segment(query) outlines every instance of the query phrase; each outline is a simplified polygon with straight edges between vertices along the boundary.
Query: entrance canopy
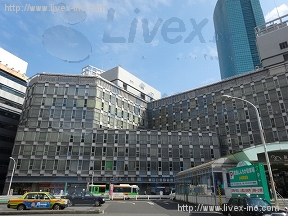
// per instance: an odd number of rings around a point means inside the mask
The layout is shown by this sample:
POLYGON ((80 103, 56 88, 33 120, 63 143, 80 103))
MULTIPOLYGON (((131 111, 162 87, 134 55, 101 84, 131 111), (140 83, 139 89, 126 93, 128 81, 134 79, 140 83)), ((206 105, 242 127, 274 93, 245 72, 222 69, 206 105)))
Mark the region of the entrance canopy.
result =
MULTIPOLYGON (((257 162, 261 162, 266 163, 266 160, 264 152, 264 148, 263 144, 255 146, 254 146, 247 148, 243 150, 227 156, 226 157, 238 163, 238 162, 243 161, 257 162)), ((270 162, 279 164, 284 163, 288 163, 288 142, 279 142, 275 143, 268 143, 266 144, 270 162)))

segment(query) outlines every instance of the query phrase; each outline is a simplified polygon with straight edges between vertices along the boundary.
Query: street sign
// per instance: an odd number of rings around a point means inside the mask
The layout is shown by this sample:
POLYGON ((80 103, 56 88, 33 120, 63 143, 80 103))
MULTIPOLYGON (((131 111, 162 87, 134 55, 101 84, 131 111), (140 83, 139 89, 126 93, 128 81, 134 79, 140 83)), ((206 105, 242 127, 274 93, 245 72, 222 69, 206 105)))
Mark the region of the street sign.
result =
POLYGON ((234 168, 228 170, 229 174, 231 189, 232 195, 233 197, 238 196, 245 196, 249 193, 251 196, 255 197, 257 196, 266 199, 269 203, 270 201, 270 195, 267 183, 266 176, 264 168, 264 165, 259 163, 259 164, 250 165, 246 166, 242 166, 234 168))

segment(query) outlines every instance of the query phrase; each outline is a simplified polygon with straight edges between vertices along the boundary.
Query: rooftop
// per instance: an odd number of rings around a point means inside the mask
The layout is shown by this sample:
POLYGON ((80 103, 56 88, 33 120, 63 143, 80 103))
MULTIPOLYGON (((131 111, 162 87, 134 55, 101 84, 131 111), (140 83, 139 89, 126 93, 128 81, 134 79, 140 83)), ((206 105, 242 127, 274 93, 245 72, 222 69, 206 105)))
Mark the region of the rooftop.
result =
POLYGON ((255 26, 255 31, 256 37, 260 37, 271 32, 276 31, 281 28, 287 27, 288 21, 288 14, 285 15, 278 18, 265 23, 256 27, 255 26))

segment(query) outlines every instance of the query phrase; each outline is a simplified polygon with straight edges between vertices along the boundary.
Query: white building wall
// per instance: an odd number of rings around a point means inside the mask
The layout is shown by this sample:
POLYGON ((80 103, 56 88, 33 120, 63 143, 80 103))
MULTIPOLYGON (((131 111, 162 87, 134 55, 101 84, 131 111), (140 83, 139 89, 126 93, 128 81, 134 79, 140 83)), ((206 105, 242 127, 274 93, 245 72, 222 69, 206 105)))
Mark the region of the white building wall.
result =
POLYGON ((256 40, 261 63, 264 68, 270 66, 278 64, 284 62, 284 58, 283 54, 287 54, 288 52, 288 48, 280 49, 280 45, 278 44, 288 41, 288 25, 287 27, 288 20, 286 23, 278 24, 275 25, 271 31, 270 32, 269 27, 268 27, 260 32, 258 36, 257 34, 256 40))
POLYGON ((0 89, 0 95, 1 97, 6 99, 9 100, 10 100, 16 103, 23 104, 24 102, 24 98, 17 96, 8 92, 4 91, 0 89))
POLYGON ((21 85, 9 79, 8 79, 5 77, 0 76, 1 78, 1 83, 14 89, 21 92, 25 93, 26 91, 26 86, 21 85))
POLYGON ((20 72, 22 74, 26 74, 26 70, 27 70, 28 63, 23 60, 12 54, 0 47, 0 58, 1 64, 6 65, 10 68, 14 68, 14 70, 20 72))
MULTIPOLYGON (((141 95, 140 91, 141 92, 151 97, 155 100, 160 99, 161 97, 161 92, 152 87, 140 79, 136 77, 127 71, 120 67, 116 67, 114 68, 109 70, 101 74, 102 77, 111 82, 123 88, 124 88, 123 84, 127 84, 127 91, 132 93, 140 97, 141 95)), ((148 100, 148 97, 146 97, 145 100, 148 100)))

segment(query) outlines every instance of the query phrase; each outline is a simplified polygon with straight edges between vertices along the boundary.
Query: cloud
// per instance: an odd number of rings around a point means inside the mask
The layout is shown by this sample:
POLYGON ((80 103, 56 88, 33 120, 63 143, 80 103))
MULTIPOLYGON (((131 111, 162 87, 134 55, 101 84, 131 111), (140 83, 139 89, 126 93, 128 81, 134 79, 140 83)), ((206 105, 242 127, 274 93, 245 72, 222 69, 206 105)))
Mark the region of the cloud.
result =
POLYGON ((28 28, 26 24, 27 23, 24 23, 21 19, 18 23, 19 27, 23 30, 27 32, 28 32, 28 28))
POLYGON ((202 84, 206 85, 209 84, 214 83, 218 80, 215 78, 208 78, 208 79, 203 81, 202 84))
POLYGON ((157 38, 155 41, 154 39, 151 43, 152 47, 154 47, 158 45, 159 44, 159 40, 157 38))
POLYGON ((0 14, 0 20, 1 22, 6 20, 7 19, 0 14))
POLYGON ((119 54, 121 52, 130 50, 129 49, 129 45, 124 43, 110 43, 112 44, 105 45, 101 47, 101 50, 106 50, 104 51, 108 50, 111 51, 116 54, 119 54))
POLYGON ((190 59, 196 59, 205 60, 203 59, 212 60, 218 60, 218 55, 216 46, 205 45, 207 46, 203 47, 201 46, 194 47, 190 53, 188 53, 189 60, 190 59))
POLYGON ((217 48, 215 47, 208 46, 208 50, 210 51, 208 51, 210 56, 218 56, 217 48))
POLYGON ((187 0, 188 5, 191 5, 200 4, 198 3, 203 4, 213 4, 214 5, 217 0, 187 0))
POLYGON ((3 37, 7 39, 11 39, 12 37, 12 35, 10 33, 3 30, 2 29, 1 33, 3 37))
POLYGON ((107 13, 110 8, 113 8, 115 11, 115 15, 114 19, 116 20, 121 17, 129 16, 135 12, 133 12, 137 7, 140 11, 140 13, 150 12, 154 9, 162 5, 168 6, 171 5, 172 0, 149 0, 151 1, 143 0, 138 0, 136 5, 135 1, 131 0, 116 1, 112 0, 111 1, 103 0, 99 0, 95 4, 96 0, 91 0, 81 1, 81 5, 79 6, 79 0, 72 0, 67 3, 67 5, 71 7, 71 8, 80 7, 84 9, 87 14, 87 19, 92 21, 99 18, 105 18, 107 17, 107 13))
POLYGON ((268 12, 266 16, 265 17, 265 21, 268 22, 274 19, 277 19, 278 18, 278 14, 279 12, 279 16, 284 16, 282 15, 288 14, 288 6, 286 4, 282 4, 282 5, 278 7, 273 9, 272 11, 268 12))

